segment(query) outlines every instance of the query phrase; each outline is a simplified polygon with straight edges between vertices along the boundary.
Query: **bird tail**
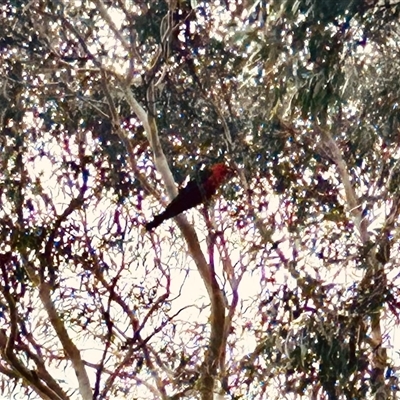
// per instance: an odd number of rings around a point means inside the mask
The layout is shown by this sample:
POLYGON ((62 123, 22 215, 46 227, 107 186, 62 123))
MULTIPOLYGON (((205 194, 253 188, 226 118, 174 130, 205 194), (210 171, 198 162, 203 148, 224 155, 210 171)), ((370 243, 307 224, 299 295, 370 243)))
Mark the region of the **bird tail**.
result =
POLYGON ((187 196, 191 194, 184 190, 174 199, 171 202, 163 212, 155 216, 153 220, 145 225, 145 230, 149 231, 156 228, 160 225, 166 220, 174 217, 186 210, 194 206, 194 204, 189 206, 188 208, 188 204, 194 200, 187 196))
POLYGON ((159 214, 161 215, 158 215, 150 222, 146 224, 145 223, 145 227, 146 231, 150 231, 156 228, 160 225, 162 224, 162 223, 165 219, 163 214, 159 214))

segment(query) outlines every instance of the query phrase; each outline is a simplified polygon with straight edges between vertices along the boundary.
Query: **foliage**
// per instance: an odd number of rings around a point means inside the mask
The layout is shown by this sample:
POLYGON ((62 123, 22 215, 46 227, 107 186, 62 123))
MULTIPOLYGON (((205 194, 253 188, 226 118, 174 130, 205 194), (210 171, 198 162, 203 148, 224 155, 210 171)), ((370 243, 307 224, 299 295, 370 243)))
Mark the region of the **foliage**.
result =
POLYGON ((1 391, 8 397, 55 399, 193 398, 212 399, 218 394, 232 399, 295 398, 302 396, 325 399, 396 398, 398 359, 394 333, 398 319, 399 271, 399 115, 398 21, 400 5, 393 2, 355 1, 281 1, 167 2, 163 0, 116 2, 9 1, 0 6, 4 22, 0 27, 0 146, 1 150, 0 195, 0 309, 1 391), (173 178, 178 185, 202 163, 226 162, 235 167, 237 176, 222 189, 213 204, 187 214, 189 218, 166 222, 151 234, 144 234, 142 225, 166 204, 161 193, 174 194, 173 178))

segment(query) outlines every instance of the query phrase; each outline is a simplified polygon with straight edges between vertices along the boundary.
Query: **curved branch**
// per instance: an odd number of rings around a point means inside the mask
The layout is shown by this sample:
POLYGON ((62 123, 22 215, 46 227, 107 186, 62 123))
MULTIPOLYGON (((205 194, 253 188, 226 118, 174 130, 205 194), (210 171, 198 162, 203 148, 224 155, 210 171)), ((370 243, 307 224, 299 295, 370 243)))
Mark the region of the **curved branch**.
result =
POLYGON ((69 336, 63 322, 58 314, 50 295, 51 285, 45 282, 39 285, 39 296, 46 311, 49 317, 50 322, 54 329, 62 345, 64 352, 72 363, 78 382, 80 393, 84 400, 92 400, 93 395, 90 383, 80 352, 69 336))
MULTIPOLYGON (((223 350, 224 340, 225 314, 225 304, 223 296, 215 275, 215 271, 211 271, 210 267, 200 247, 198 238, 194 229, 183 215, 176 217, 176 221, 180 229, 187 244, 189 252, 193 259, 202 278, 209 296, 211 304, 211 311, 210 322, 211 330, 208 350, 205 356, 201 381, 202 398, 205 400, 212 399, 215 382, 216 373, 220 356, 223 350)), ((159 139, 157 127, 154 116, 146 114, 144 110, 134 98, 129 89, 125 89, 127 99, 133 110, 141 121, 148 135, 150 145, 153 151, 156 166, 163 179, 169 198, 172 199, 177 195, 176 185, 169 167, 159 139)), ((148 93, 148 99, 154 103, 154 91, 150 90, 148 93)))
MULTIPOLYGON (((28 345, 21 343, 17 343, 15 346, 16 350, 23 352, 26 355, 36 364, 38 370, 27 370, 23 372, 22 376, 25 377, 32 386, 31 387, 43 398, 48 398, 54 400, 58 399, 63 400, 69 400, 69 398, 56 381, 48 372, 41 357, 31 351, 28 345), (40 381, 43 381, 47 386, 43 386, 40 381)), ((3 351, 9 341, 4 330, 0 330, 0 349, 3 351)), ((22 377, 18 374, 10 375, 11 371, 7 372, 6 368, 0 372, 16 379, 22 377)), ((19 371, 19 374, 21 374, 23 366, 19 364, 19 360, 17 360, 18 364, 11 364, 14 368, 15 371, 19 371)), ((16 358, 14 354, 15 359, 10 359, 10 363, 16 361, 16 358)))
POLYGON ((346 198, 348 205, 349 211, 353 218, 356 227, 359 232, 363 244, 367 243, 369 236, 367 230, 367 221, 362 217, 361 205, 359 200, 356 195, 355 190, 351 182, 346 162, 345 162, 339 149, 335 141, 332 137, 329 132, 322 129, 319 132, 323 142, 329 150, 330 156, 336 165, 340 177, 345 190, 346 198))
POLYGON ((17 305, 14 297, 9 290, 9 286, 6 268, 6 266, 3 262, 0 266, 5 284, 5 286, 2 292, 7 302, 10 314, 10 334, 8 338, 3 330, 0 331, 0 353, 2 357, 11 367, 18 377, 23 379, 25 385, 29 385, 41 398, 48 400, 62 400, 63 397, 46 385, 41 381, 36 371, 28 369, 20 360, 15 353, 15 348, 18 338, 18 316, 17 305))
MULTIPOLYGON (((202 278, 209 296, 211 304, 211 311, 210 322, 211 330, 208 349, 205 356, 201 381, 202 394, 201 395, 204 400, 213 398, 213 393, 217 368, 224 343, 225 311, 225 304, 222 292, 216 279, 215 272, 211 270, 200 247, 198 238, 194 229, 188 222, 184 216, 181 215, 175 218, 178 225, 187 244, 189 252, 193 259, 202 278)), ((147 92, 147 101, 151 110, 147 113, 144 109, 137 101, 128 87, 123 87, 126 99, 132 110, 141 122, 146 132, 154 157, 155 166, 162 177, 165 185, 168 196, 172 200, 177 194, 177 188, 159 139, 158 131, 156 122, 155 97, 154 83, 151 79, 147 92)), ((153 76, 162 52, 159 51, 156 57, 156 61, 151 71, 153 76)), ((168 30, 163 40, 167 38, 168 34, 168 30)))

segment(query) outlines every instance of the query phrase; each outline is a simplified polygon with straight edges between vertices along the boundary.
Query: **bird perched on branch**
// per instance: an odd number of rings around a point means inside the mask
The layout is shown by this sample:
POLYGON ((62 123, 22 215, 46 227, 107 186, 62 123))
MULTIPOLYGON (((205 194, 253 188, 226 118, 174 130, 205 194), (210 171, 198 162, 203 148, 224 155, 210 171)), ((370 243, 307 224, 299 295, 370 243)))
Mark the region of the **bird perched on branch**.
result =
POLYGON ((223 163, 218 163, 203 170, 197 171, 196 175, 186 186, 179 190, 177 197, 175 197, 162 213, 154 217, 153 221, 150 222, 145 225, 146 230, 149 231, 157 227, 166 220, 172 218, 185 211, 203 203, 207 203, 216 192, 219 187, 233 174, 233 170, 223 163))

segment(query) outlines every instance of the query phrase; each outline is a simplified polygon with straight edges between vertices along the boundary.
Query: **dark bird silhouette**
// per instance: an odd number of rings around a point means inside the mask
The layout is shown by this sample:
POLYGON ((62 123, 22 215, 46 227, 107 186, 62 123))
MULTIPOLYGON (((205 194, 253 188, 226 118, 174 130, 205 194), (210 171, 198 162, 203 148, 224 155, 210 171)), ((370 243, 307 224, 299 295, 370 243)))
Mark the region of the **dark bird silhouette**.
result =
POLYGON ((145 225, 146 230, 149 231, 157 227, 166 220, 174 217, 183 212, 199 205, 203 203, 207 203, 216 192, 219 187, 233 174, 233 170, 223 163, 218 163, 213 166, 197 172, 194 179, 190 180, 186 186, 179 190, 178 195, 171 201, 163 212, 153 218, 153 220, 145 225))

